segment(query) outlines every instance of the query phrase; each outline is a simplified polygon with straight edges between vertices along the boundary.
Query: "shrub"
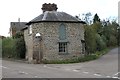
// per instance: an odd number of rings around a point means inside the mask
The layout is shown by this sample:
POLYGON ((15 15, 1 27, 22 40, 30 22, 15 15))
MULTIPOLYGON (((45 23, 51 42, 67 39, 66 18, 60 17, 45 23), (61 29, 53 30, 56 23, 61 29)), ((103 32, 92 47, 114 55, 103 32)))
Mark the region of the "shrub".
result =
POLYGON ((95 34, 96 34, 94 30, 93 30, 91 26, 86 26, 85 29, 85 40, 86 50, 88 54, 93 53, 95 52, 96 48, 96 39, 95 41, 96 37, 95 34))
POLYGON ((18 58, 25 58, 25 53, 26 51, 24 39, 23 37, 19 38, 16 38, 15 40, 15 44, 16 48, 15 48, 17 55, 18 58))
POLYGON ((96 41, 97 47, 97 51, 100 51, 106 48, 106 44, 103 37, 102 37, 98 34, 96 34, 96 41))
POLYGON ((117 38, 116 40, 115 36, 111 35, 109 41, 108 40, 108 44, 111 48, 111 46, 116 46, 117 44, 117 38))
POLYGON ((14 42, 15 40, 11 38, 7 37, 9 38, 4 38, 2 42, 2 57, 8 57, 8 58, 12 57, 16 57, 15 46, 14 42))
POLYGON ((25 45, 23 34, 19 33, 18 33, 14 36, 14 38, 7 37, 9 38, 4 38, 2 42, 2 57, 13 58, 25 58, 25 54, 26 50, 25 45))
POLYGON ((15 48, 17 55, 18 58, 23 58, 24 60, 25 56, 26 49, 25 45, 24 36, 22 32, 18 32, 14 37, 15 43, 16 48, 15 48))

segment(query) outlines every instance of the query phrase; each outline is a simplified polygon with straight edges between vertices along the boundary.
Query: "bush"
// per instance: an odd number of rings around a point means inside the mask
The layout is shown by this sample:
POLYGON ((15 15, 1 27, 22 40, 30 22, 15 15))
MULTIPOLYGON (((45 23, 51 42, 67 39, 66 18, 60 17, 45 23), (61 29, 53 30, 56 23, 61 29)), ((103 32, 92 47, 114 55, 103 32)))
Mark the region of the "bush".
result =
POLYGON ((108 43, 109 47, 114 46, 118 45, 117 44, 117 38, 116 40, 115 36, 111 35, 109 40, 108 43))
POLYGON ((86 26, 85 29, 85 40, 86 50, 88 54, 93 53, 96 51, 96 35, 95 37, 96 34, 94 30, 94 28, 93 30, 91 26, 86 26))
POLYGON ((24 59, 25 57, 26 48, 25 45, 24 36, 22 32, 17 32, 19 33, 15 33, 17 34, 13 36, 13 39, 16 41, 14 42, 16 47, 15 49, 17 54, 17 58, 21 58, 24 59))
POLYGON ((2 57, 13 58, 25 58, 25 53, 26 51, 24 39, 22 34, 21 33, 17 33, 14 37, 15 38, 8 38, 10 37, 3 39, 2 44, 2 57))
POLYGON ((96 41, 97 47, 97 51, 100 51, 106 48, 106 44, 103 37, 102 37, 98 34, 96 34, 96 41))
POLYGON ((15 44, 16 48, 15 48, 17 55, 18 58, 25 58, 25 53, 26 51, 24 39, 23 37, 19 38, 16 38, 15 40, 15 44))
POLYGON ((4 38, 2 42, 2 57, 8 57, 8 58, 12 57, 16 57, 15 46, 14 42, 15 40, 11 38, 7 37, 9 38, 4 38))

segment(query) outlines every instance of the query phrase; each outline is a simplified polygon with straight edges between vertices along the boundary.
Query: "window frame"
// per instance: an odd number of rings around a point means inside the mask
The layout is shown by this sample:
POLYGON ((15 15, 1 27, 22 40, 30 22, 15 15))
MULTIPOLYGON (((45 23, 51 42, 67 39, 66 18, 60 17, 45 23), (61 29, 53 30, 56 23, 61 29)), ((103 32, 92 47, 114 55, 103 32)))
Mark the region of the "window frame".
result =
POLYGON ((58 49, 59 47, 59 54, 67 54, 68 52, 68 42, 59 42, 58 46, 59 45, 58 49))
POLYGON ((66 29, 66 25, 64 25, 63 23, 59 25, 59 39, 61 40, 65 40, 67 38, 66 29), (63 32, 62 33, 62 31, 63 31, 63 32))

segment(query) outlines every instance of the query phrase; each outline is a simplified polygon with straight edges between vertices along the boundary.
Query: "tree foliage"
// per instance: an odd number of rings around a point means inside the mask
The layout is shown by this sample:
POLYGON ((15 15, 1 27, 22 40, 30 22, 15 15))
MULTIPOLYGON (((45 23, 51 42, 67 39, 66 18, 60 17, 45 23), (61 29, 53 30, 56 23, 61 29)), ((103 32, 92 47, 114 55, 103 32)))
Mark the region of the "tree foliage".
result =
POLYGON ((2 56, 5 57, 12 58, 10 57, 15 58, 25 58, 25 54, 26 50, 25 45, 24 38, 22 33, 18 33, 13 37, 15 38, 10 38, 10 37, 3 39, 2 44, 2 56))
POLYGON ((93 13, 88 12, 84 14, 81 15, 83 15, 83 19, 87 24, 91 24, 92 22, 90 18, 91 18, 92 14, 93 13))
POLYGON ((14 42, 15 40, 11 38, 7 37, 6 39, 5 37, 2 41, 2 57, 9 57, 7 58, 12 57, 16 57, 15 44, 14 42))
POLYGON ((119 36, 118 29, 119 25, 115 22, 111 22, 113 23, 110 23, 107 25, 103 27, 103 29, 102 36, 103 34, 106 38, 106 43, 108 47, 117 45, 118 43, 118 37, 119 39, 118 34, 119 36))
POLYGON ((26 47, 25 46, 24 36, 22 32, 17 33, 15 36, 14 35, 16 49, 17 55, 19 58, 25 58, 26 47))
POLYGON ((90 27, 86 26, 85 27, 85 35, 86 49, 88 54, 91 53, 93 53, 96 49, 95 34, 96 36, 95 32, 92 27, 88 26, 90 27))
POLYGON ((86 48, 86 52, 90 54, 91 53, 93 53, 97 51, 100 51, 106 48, 106 47, 110 47, 117 46, 118 42, 120 45, 120 37, 119 39, 120 33, 120 29, 117 28, 120 28, 118 24, 114 21, 111 22, 111 23, 107 21, 105 23, 107 24, 103 25, 103 24, 100 20, 99 16, 96 14, 95 13, 94 20, 93 18, 94 23, 90 25, 86 25, 85 28, 85 38, 86 48))
POLYGON ((100 19, 98 15, 97 16, 97 12, 94 16, 93 23, 100 22, 100 19))

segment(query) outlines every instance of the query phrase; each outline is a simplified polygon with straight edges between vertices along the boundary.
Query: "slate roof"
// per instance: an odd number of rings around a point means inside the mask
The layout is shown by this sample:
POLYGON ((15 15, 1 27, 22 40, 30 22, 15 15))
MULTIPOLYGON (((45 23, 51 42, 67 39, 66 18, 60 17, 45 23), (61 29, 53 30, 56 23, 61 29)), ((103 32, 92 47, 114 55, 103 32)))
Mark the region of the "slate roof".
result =
POLYGON ((27 22, 11 22, 10 27, 11 28, 15 28, 17 30, 15 31, 20 31, 21 30, 25 27, 27 22))
POLYGON ((28 24, 28 25, 32 23, 41 22, 79 22, 86 23, 82 21, 81 21, 78 19, 64 12, 50 11, 45 11, 45 12, 32 20, 26 24, 28 24))

